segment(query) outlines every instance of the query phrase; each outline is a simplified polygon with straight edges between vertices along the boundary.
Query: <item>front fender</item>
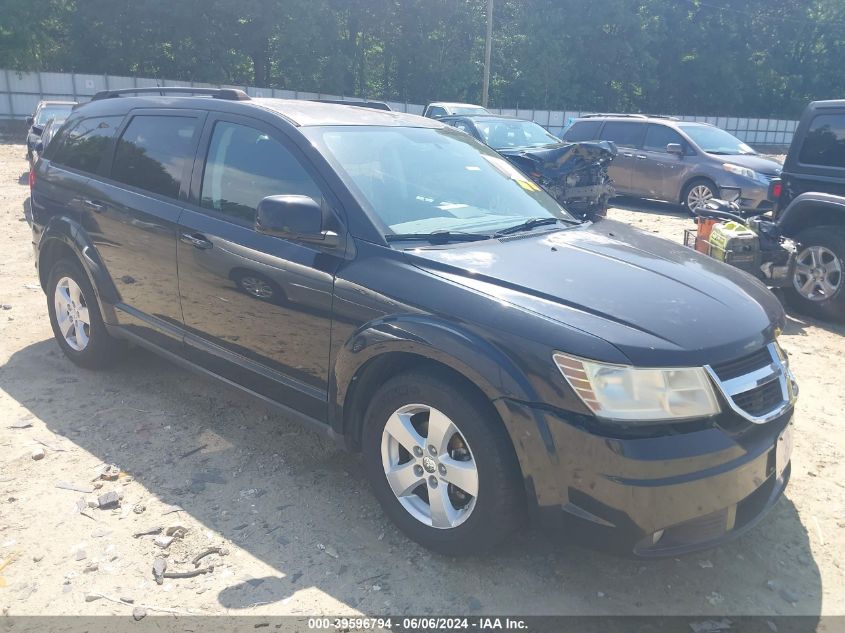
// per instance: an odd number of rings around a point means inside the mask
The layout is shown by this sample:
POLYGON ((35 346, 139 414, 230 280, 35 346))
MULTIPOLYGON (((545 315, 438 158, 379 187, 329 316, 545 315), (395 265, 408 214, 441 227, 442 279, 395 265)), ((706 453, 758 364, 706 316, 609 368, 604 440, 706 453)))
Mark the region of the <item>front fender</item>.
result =
POLYGON ((353 379, 367 362, 381 355, 393 352, 414 354, 449 367, 464 376, 479 388, 491 401, 503 397, 536 402, 538 397, 531 383, 505 353, 487 340, 461 327, 458 323, 426 315, 395 315, 380 318, 361 326, 348 339, 339 351, 334 366, 334 374, 337 402, 342 405, 345 401, 353 379))
POLYGON ((117 304, 120 300, 119 294, 106 270, 94 244, 80 223, 65 216, 57 216, 52 218, 42 233, 38 245, 37 267, 42 288, 46 288, 48 272, 56 260, 56 245, 61 245, 73 252, 87 274, 101 306, 117 304))
POLYGON ((806 228, 817 226, 845 225, 845 197, 817 192, 808 192, 795 197, 786 208, 778 214, 777 221, 781 234, 787 237, 793 237, 806 228))

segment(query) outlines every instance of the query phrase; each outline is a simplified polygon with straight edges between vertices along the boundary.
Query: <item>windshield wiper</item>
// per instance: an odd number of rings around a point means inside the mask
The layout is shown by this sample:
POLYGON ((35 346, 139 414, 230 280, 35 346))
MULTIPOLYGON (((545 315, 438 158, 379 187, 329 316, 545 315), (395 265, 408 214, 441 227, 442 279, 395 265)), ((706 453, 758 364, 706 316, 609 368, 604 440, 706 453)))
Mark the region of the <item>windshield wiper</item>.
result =
POLYGON ((520 224, 500 230, 494 233, 494 237, 498 237, 532 229, 537 227, 554 224, 560 222, 572 225, 581 224, 577 221, 551 217, 546 217, 544 218, 531 218, 520 224))
POLYGON ((399 241, 427 241, 433 244, 444 244, 450 242, 470 242, 491 239, 491 235, 458 231, 438 230, 427 233, 420 233, 390 234, 385 236, 386 241, 390 242, 399 241))

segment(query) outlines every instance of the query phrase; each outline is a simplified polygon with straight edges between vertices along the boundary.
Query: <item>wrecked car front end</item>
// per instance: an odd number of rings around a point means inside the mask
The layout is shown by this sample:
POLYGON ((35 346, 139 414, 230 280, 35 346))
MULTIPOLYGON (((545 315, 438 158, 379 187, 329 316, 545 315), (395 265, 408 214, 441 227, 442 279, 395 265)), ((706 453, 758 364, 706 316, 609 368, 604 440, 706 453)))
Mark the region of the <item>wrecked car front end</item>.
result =
POLYGON ((499 151, 503 156, 530 176, 571 212, 586 220, 606 216, 609 200, 616 194, 608 171, 609 164, 618 153, 614 143, 607 141, 570 143, 536 148, 518 148, 499 151))

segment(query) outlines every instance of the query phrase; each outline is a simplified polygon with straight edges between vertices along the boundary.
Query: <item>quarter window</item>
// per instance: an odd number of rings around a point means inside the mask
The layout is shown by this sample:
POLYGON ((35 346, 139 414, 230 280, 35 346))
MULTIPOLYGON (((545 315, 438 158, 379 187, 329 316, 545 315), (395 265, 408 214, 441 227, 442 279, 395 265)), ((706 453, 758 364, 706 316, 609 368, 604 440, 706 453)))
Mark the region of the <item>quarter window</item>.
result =
POLYGON ((58 141, 52 144, 56 149, 52 156, 48 156, 54 163, 89 173, 96 173, 105 152, 109 146, 117 128, 120 124, 122 116, 84 119, 77 124, 68 132, 64 134, 63 142, 58 141))
POLYGON ((312 197, 319 202, 322 196, 318 187, 296 158, 280 143, 259 130, 243 125, 219 121, 215 126, 208 152, 202 183, 201 206, 250 223, 254 222, 258 203, 265 197, 275 195, 303 195, 312 197))
POLYGON ((845 168, 845 115, 821 115, 814 118, 804 141, 799 157, 800 163, 841 168, 845 168))
POLYGON ((642 140, 645 126, 643 123, 635 122, 607 121, 600 136, 601 140, 608 140, 613 142, 622 147, 639 147, 642 140))
POLYGON ((112 178, 118 181, 147 191, 174 199, 178 198, 186 162, 193 160, 193 141, 197 126, 197 120, 191 117, 143 115, 134 117, 127 127, 118 143, 112 170, 112 178))
POLYGON ((666 153, 666 148, 668 144, 679 144, 682 148, 686 149, 686 144, 681 136, 675 131, 667 126, 655 124, 650 124, 647 129, 643 146, 643 150, 666 153))

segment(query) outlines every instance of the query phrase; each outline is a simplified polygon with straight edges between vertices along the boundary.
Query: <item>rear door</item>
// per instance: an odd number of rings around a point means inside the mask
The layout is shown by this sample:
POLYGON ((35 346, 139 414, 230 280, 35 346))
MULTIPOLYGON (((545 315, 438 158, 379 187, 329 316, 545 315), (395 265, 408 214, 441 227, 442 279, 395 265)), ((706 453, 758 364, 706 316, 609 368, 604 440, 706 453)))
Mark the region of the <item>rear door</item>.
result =
POLYGON ((118 323, 137 335, 170 351, 182 352, 182 317, 178 293, 176 261, 177 225, 187 194, 191 171, 205 113, 187 110, 142 109, 131 112, 120 130, 111 161, 104 178, 97 179, 95 192, 88 204, 90 230, 97 234, 99 253, 120 297, 115 311, 118 323))
POLYGON ((642 185, 637 176, 638 163, 642 161, 642 154, 639 150, 645 133, 646 124, 641 121, 606 121, 599 136, 600 140, 608 140, 617 144, 618 154, 610 164, 609 173, 613 181, 616 191, 621 194, 640 195, 643 190, 642 185))
POLYGON ((689 146, 679 133, 664 124, 649 123, 646 132, 641 151, 636 154, 646 157, 637 161, 634 183, 641 196, 649 198, 673 202, 678 202, 680 188, 684 180, 685 168, 690 161, 685 161, 684 155, 670 154, 666 148, 669 143, 680 144, 686 154, 689 146))
POLYGON ((254 231, 257 204, 270 195, 306 195, 323 202, 325 227, 342 235, 336 203, 327 188, 294 145, 281 132, 253 118, 230 115, 211 115, 204 134, 192 184, 191 202, 180 219, 178 253, 181 305, 187 330, 187 352, 192 360, 221 376, 318 419, 325 419, 327 398, 334 275, 343 260, 342 245, 335 248, 304 244, 254 231))
POLYGON ((845 111, 830 109, 818 109, 807 122, 802 121, 796 135, 797 139, 803 139, 799 148, 791 148, 782 176, 784 183, 784 192, 780 201, 781 209, 793 198, 805 192, 818 192, 844 196, 845 192, 845 111))

